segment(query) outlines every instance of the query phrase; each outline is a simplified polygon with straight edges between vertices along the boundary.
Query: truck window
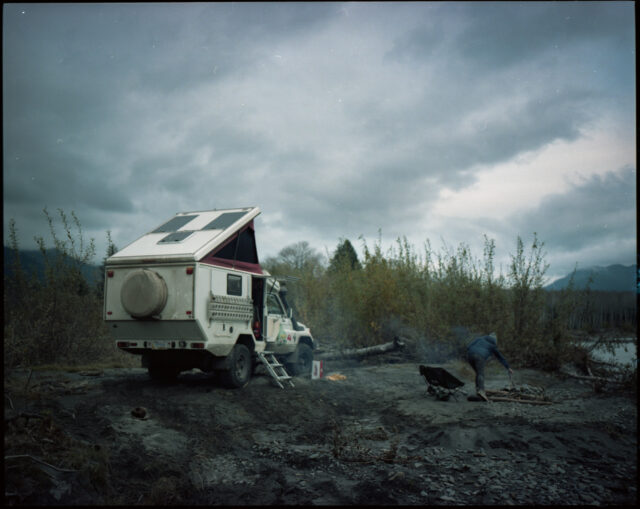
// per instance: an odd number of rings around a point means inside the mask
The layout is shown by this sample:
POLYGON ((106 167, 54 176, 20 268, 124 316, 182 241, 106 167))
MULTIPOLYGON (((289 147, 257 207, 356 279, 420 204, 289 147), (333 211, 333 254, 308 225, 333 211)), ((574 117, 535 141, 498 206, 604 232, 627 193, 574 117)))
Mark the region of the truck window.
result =
POLYGON ((238 275, 231 274, 227 274, 227 295, 242 296, 242 277, 238 275))
POLYGON ((275 294, 269 294, 267 300, 268 314, 274 314, 285 315, 284 311, 280 303, 275 294))

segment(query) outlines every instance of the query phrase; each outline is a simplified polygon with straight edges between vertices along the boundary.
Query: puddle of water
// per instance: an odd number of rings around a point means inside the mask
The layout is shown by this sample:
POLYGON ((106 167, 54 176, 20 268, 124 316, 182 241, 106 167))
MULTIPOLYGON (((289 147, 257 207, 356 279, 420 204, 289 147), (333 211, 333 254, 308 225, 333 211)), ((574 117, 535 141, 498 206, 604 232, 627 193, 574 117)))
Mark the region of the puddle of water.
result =
MULTIPOLYGON (((614 363, 620 365, 627 365, 637 363, 638 358, 637 345, 637 340, 630 338, 621 339, 613 345, 613 351, 610 351, 604 347, 598 348, 592 352, 595 359, 605 362, 614 363)), ((584 346, 589 346, 593 342, 586 342, 584 346)))

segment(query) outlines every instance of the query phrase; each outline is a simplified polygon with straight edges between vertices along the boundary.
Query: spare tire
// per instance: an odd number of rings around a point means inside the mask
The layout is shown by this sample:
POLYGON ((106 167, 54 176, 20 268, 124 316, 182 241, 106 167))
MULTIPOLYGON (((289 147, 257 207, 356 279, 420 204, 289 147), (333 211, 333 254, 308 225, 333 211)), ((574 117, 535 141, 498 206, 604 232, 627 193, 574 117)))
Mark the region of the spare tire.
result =
POLYGON ((159 274, 147 269, 139 269, 129 273, 125 278, 121 290, 121 302, 125 310, 132 316, 136 318, 144 318, 159 314, 166 304, 168 293, 165 282, 159 274))

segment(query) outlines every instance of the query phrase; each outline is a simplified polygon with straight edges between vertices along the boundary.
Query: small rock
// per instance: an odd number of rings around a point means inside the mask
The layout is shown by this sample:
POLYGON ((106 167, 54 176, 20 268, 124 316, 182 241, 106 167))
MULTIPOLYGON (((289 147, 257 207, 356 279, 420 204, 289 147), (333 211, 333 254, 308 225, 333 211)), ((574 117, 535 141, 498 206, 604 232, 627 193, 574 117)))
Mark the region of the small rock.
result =
POLYGON ((392 481, 393 480, 400 479, 404 478, 405 474, 402 472, 400 471, 398 471, 393 473, 389 476, 388 480, 392 481))
POLYGON ((136 418, 141 419, 143 420, 148 419, 148 414, 146 408, 142 407, 136 407, 131 411, 131 415, 136 418))

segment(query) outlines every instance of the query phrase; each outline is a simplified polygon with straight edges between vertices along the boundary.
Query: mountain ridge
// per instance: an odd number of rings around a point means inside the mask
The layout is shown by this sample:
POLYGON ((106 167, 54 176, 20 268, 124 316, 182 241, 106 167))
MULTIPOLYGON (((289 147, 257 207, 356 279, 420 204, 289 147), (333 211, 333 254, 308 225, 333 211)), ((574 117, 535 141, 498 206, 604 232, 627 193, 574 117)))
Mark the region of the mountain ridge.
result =
MULTIPOLYGON (((594 266, 582 269, 576 269, 574 277, 574 283, 573 287, 576 289, 584 289, 586 288, 590 278, 593 278, 589 289, 597 291, 612 291, 637 292, 638 279, 637 264, 627 266, 620 264, 613 264, 606 266, 594 266)), ((571 278, 572 274, 564 276, 543 287, 546 290, 560 290, 567 287, 571 278)))
MULTIPOLYGON (((43 280, 45 271, 45 261, 41 250, 19 250, 20 263, 23 270, 28 275, 35 274, 41 280, 43 280)), ((83 264, 80 265, 80 269, 89 284, 94 285, 103 278, 100 266, 92 264, 83 264)), ((13 273, 14 267, 14 251, 11 247, 4 246, 3 255, 3 272, 5 276, 9 276, 13 273)), ((47 257, 52 261, 56 259, 57 252, 56 248, 47 248, 46 253, 47 257)))

